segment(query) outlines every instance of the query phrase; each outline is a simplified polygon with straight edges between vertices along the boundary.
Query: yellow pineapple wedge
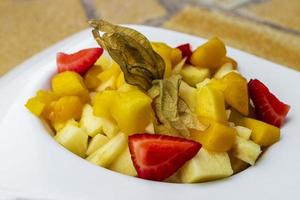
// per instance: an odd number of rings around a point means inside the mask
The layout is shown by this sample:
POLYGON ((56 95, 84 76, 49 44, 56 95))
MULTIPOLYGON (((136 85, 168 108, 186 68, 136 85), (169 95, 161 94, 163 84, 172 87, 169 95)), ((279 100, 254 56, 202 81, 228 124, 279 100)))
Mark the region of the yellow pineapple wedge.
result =
POLYGON ((104 145, 109 141, 109 138, 108 137, 101 134, 98 134, 94 136, 89 143, 86 153, 87 156, 88 154, 88 156, 95 152, 97 150, 104 145))
POLYGON ((182 168, 180 170, 180 178, 183 184, 184 183, 192 183, 210 181, 222 178, 227 177, 233 174, 233 172, 228 154, 225 152, 217 152, 209 151, 205 149, 202 147, 196 156, 190 160, 186 162, 182 168))
POLYGON ((185 82, 183 81, 181 81, 179 91, 179 97, 181 97, 193 112, 195 111, 196 103, 196 88, 192 87, 185 82))
POLYGON ((202 88, 198 89, 197 88, 196 99, 196 114, 200 117, 202 117, 214 120, 218 122, 224 123, 227 122, 226 110, 225 109, 224 97, 222 92, 208 86, 203 86, 202 88))
POLYGON ((99 133, 102 133, 103 120, 99 117, 98 117, 93 114, 93 109, 91 105, 87 104, 86 104, 83 109, 82 115, 80 121, 80 127, 87 132, 88 135, 92 137, 99 133))
POLYGON ((110 169, 117 172, 128 175, 133 176, 137 176, 137 173, 134 167, 133 163, 131 159, 131 157, 128 146, 123 151, 112 163, 109 167, 109 169, 110 169))
POLYGON ((123 133, 119 133, 114 137, 107 143, 96 151, 87 157, 87 160, 96 165, 104 167, 108 167, 121 153, 123 151, 127 144, 127 136, 123 133))
POLYGON ((54 138, 56 141, 69 150, 75 154, 79 155, 81 157, 85 157, 85 153, 87 148, 88 139, 88 135, 71 120, 59 131, 58 131, 54 138))
POLYGON ((233 71, 237 73, 239 72, 236 70, 234 70, 233 64, 229 62, 224 64, 217 70, 217 71, 214 75, 213 77, 217 79, 221 79, 223 77, 227 74, 233 71))
POLYGON ((184 81, 190 85, 191 86, 195 87, 196 85, 197 84, 203 81, 204 79, 209 78, 210 78, 210 70, 207 68, 203 68, 197 67, 190 65, 186 65, 188 66, 184 66, 180 73, 182 77, 183 81, 184 81))
POLYGON ((249 164, 237 158, 230 153, 229 154, 230 160, 233 171, 234 174, 238 173, 244 170, 249 167, 249 164))
POLYGON ((235 126, 234 128, 236 129, 238 136, 239 136, 245 139, 249 139, 251 135, 252 131, 251 129, 241 126, 235 126))
POLYGON ((245 139, 239 136, 237 136, 234 144, 231 151, 232 151, 232 155, 241 160, 245 162, 251 164, 249 165, 254 165, 255 163, 255 162, 262 151, 259 145, 250 140, 245 139))

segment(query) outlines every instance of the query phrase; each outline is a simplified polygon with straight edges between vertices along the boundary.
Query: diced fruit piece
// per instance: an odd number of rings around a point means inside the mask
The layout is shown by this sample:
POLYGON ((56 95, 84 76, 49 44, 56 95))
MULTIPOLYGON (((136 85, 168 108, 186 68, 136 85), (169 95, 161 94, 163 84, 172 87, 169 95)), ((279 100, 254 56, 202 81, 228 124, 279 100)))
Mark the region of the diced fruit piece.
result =
POLYGON ((238 63, 232 58, 225 56, 227 57, 224 57, 221 61, 221 65, 219 66, 225 65, 223 64, 230 63, 233 67, 233 69, 236 69, 238 65, 238 63))
POLYGON ((45 103, 44 103, 40 101, 35 97, 31 98, 30 98, 25 105, 26 108, 32 113, 38 117, 41 115, 45 106, 45 103))
POLYGON ((145 131, 146 133, 150 133, 151 134, 155 133, 154 126, 155 125, 151 122, 146 126, 145 131))
POLYGON ((182 98, 192 111, 195 111, 196 103, 196 92, 197 90, 193 87, 189 86, 188 84, 183 81, 181 81, 179 91, 179 96, 182 98))
POLYGON ((152 42, 151 44, 154 51, 160 55, 164 61, 165 63, 165 69, 164 78, 166 78, 170 76, 171 75, 172 67, 171 56, 171 52, 172 48, 166 44, 165 43, 157 42, 152 42))
POLYGON ((235 142, 234 147, 233 145, 232 152, 233 156, 234 156, 245 162, 249 163, 250 165, 254 165, 257 159, 261 152, 260 146, 252 141, 250 140, 245 139, 241 137, 237 136, 235 142))
POLYGON ((206 86, 205 86, 200 89, 197 89, 196 98, 196 113, 198 116, 207 118, 220 122, 226 122, 227 120, 225 108, 224 98, 223 93, 210 87, 206 86))
POLYGON ((110 166, 109 169, 110 169, 117 172, 128 175, 133 176, 137 176, 137 173, 135 169, 132 161, 131 158, 130 152, 128 147, 123 150, 123 151, 113 162, 110 166))
POLYGON ((239 136, 245 139, 249 139, 251 135, 252 130, 248 128, 241 126, 235 126, 234 128, 236 129, 238 136, 239 136))
POLYGON ((182 59, 182 54, 180 50, 176 48, 172 48, 170 54, 171 61, 172 65, 173 66, 179 63, 182 59))
POLYGON ((113 75, 110 79, 102 83, 98 86, 96 90, 97 92, 101 92, 105 90, 112 90, 116 89, 116 77, 114 76, 113 75))
POLYGON ((182 183, 193 183, 209 181, 218 179, 230 176, 233 172, 228 154, 225 152, 217 152, 209 151, 204 148, 201 148, 197 155, 189 161, 180 169, 181 179, 182 183))
POLYGON ((129 147, 134 166, 137 172, 138 177, 146 179, 153 180, 161 181, 167 178, 177 171, 184 163, 194 157, 197 153, 201 147, 201 144, 193 141, 177 137, 173 137, 164 135, 152 134, 137 134, 129 136, 129 147))
POLYGON ((116 87, 119 88, 125 84, 126 82, 125 81, 124 74, 122 73, 120 73, 117 78, 116 81, 116 87))
POLYGON ((208 150, 221 152, 230 150, 233 145, 235 141, 236 135, 237 134, 235 129, 233 128, 211 120, 199 120, 208 127, 206 130, 202 131, 191 130, 191 139, 192 139, 202 144, 204 148, 208 150))
POLYGON ((100 80, 101 82, 105 82, 109 80, 111 77, 115 77, 116 80, 119 75, 121 71, 119 65, 117 63, 113 62, 110 69, 105 70, 102 72, 97 76, 100 80))
POLYGON ((197 84, 196 83, 196 88, 199 89, 200 89, 204 86, 208 85, 211 81, 213 79, 207 78, 205 79, 201 82, 197 84))
POLYGON ((213 38, 209 40, 204 44, 200 46, 193 52, 191 56, 190 61, 193 65, 206 68, 215 69, 219 67, 223 58, 226 56, 226 49, 224 44, 220 39, 216 38, 213 38))
POLYGON ((87 88, 91 90, 94 90, 100 85, 101 81, 97 76, 102 72, 102 70, 101 66, 97 65, 94 65, 94 66, 90 68, 84 76, 84 82, 87 88))
POLYGON ((100 58, 96 61, 95 65, 97 65, 101 67, 102 71, 106 70, 110 68, 112 64, 112 60, 108 57, 103 55, 104 56, 100 56, 100 58))
POLYGON ((223 82, 226 86, 226 90, 225 88, 224 93, 225 101, 234 108, 241 113, 246 116, 249 114, 249 102, 247 84, 247 80, 238 73, 232 72, 230 72, 222 78, 222 84, 223 82))
MULTIPOLYGON (((215 89, 223 92, 224 94, 224 90, 225 92, 227 86, 220 80, 213 78, 207 83, 208 86, 215 89)), ((198 89, 198 86, 197 87, 198 89)))
POLYGON ((256 113, 259 118, 260 119, 265 122, 273 125, 279 127, 282 125, 286 117, 288 112, 289 112, 290 106, 282 102, 275 96, 269 90, 263 83, 256 79, 249 81, 248 85, 250 98, 251 98, 255 106, 256 113))
POLYGON ((120 92, 118 98, 115 99, 115 104, 109 102, 112 115, 121 131, 127 134, 132 134, 144 131, 145 128, 149 123, 151 119, 151 98, 142 92, 138 90, 133 90, 126 92, 120 92))
POLYGON ((101 92, 100 92, 97 94, 96 95, 93 102, 93 106, 94 114, 97 116, 107 118, 111 118, 111 108, 114 107, 115 103, 115 101, 118 97, 118 92, 113 90, 106 90, 101 92))
POLYGON ((249 167, 249 164, 237 158, 231 154, 229 154, 231 165, 234 174, 238 173, 244 170, 249 167))
POLYGON ((179 171, 176 172, 172 175, 166 179, 165 178, 164 182, 173 183, 181 183, 180 176, 178 172, 179 171))
POLYGON ((84 97, 88 96, 88 91, 85 86, 82 78, 80 75, 74 72, 66 71, 68 72, 63 72, 55 75, 52 79, 52 89, 55 94, 61 96, 80 96, 84 97))
POLYGON ((110 119, 104 118, 102 118, 103 126, 103 133, 109 138, 113 138, 119 131, 119 129, 116 123, 110 119))
POLYGON ((120 87, 119 87, 117 91, 122 92, 126 92, 131 91, 135 90, 133 91, 139 90, 137 86, 132 85, 125 83, 120 87))
POLYGON ((175 74, 180 74, 180 73, 182 69, 185 64, 186 58, 184 58, 174 66, 172 70, 172 75, 175 74))
POLYGON ((189 62, 190 57, 192 54, 192 49, 190 44, 189 43, 185 43, 185 44, 180 45, 177 47, 175 48, 178 48, 182 53, 182 57, 186 57, 188 62, 189 62))
POLYGON ((208 68, 203 68, 195 67, 191 65, 188 65, 182 69, 180 73, 182 76, 183 80, 187 83, 192 86, 196 86, 197 83, 199 83, 205 79, 210 77, 210 72, 208 68))
POLYGON ((234 68, 232 64, 230 63, 226 63, 224 64, 218 69, 214 75, 214 78, 219 79, 220 79, 226 75, 227 74, 231 72, 235 72, 238 73, 238 71, 234 70, 234 68))
POLYGON ((63 52, 58 53, 56 59, 58 70, 58 72, 69 71, 73 71, 78 73, 82 75, 86 73, 93 65, 102 54, 104 49, 100 48, 90 48, 88 49, 84 49, 74 53, 70 54, 62 53, 63 52))
POLYGON ((97 134, 101 132, 102 132, 103 121, 102 118, 98 117, 96 117, 93 113, 93 109, 91 105, 87 104, 86 104, 83 109, 82 114, 80 121, 80 126, 89 136, 93 137, 97 134))
POLYGON ((72 152, 84 158, 87 147, 88 140, 88 136, 82 129, 77 126, 72 122, 68 122, 65 127, 58 131, 54 139, 63 146, 72 152))
POLYGON ((101 147, 96 151, 87 157, 87 160, 94 164, 104 167, 108 167, 120 154, 123 151, 127 144, 127 136, 123 133, 119 133, 114 137, 107 143, 101 147))
POLYGON ((80 118, 82 113, 83 105, 82 100, 77 96, 65 96, 50 104, 52 108, 50 115, 49 114, 49 118, 51 121, 60 122, 65 122, 68 120, 74 118, 72 119, 79 120, 80 118))
POLYGON ((86 153, 87 156, 88 154, 88 156, 95 152, 97 150, 104 145, 109 141, 109 138, 108 137, 101 134, 98 134, 94 136, 89 143, 86 153))

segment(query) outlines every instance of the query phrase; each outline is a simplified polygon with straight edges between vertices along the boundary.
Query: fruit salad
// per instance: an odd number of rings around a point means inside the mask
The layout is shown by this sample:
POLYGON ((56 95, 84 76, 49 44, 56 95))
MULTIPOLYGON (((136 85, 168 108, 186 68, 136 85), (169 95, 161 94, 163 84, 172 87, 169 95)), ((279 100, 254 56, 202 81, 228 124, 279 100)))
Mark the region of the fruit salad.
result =
POLYGON ((73 153, 94 164, 124 174, 150 180, 183 183, 196 183, 215 180, 231 176, 254 165, 259 157, 266 148, 280 140, 280 128, 283 124, 289 110, 290 106, 280 101, 262 81, 254 78, 248 81, 238 70, 238 64, 234 59, 227 56, 225 44, 218 38, 212 38, 193 50, 189 42, 173 48, 164 42, 151 42, 143 35, 135 30, 125 27, 114 25, 102 20, 94 20, 89 22, 93 28, 92 33, 100 47, 84 49, 74 53, 57 53, 57 73, 51 78, 50 89, 37 91, 36 95, 28 100, 25 106, 35 115, 48 124, 53 131, 54 140, 73 153))

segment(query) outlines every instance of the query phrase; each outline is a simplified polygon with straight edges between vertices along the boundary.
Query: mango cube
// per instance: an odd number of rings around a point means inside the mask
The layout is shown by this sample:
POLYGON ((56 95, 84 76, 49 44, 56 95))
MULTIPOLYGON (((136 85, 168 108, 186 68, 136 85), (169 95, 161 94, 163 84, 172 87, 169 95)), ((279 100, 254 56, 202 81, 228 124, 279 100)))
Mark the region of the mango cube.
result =
POLYGON ((208 150, 221 152, 230 150, 234 143, 235 143, 236 135, 237 134, 235 129, 226 125, 210 120, 200 120, 203 124, 207 125, 207 129, 203 131, 197 131, 193 130, 189 132, 191 132, 191 139, 197 141, 202 144, 204 148, 208 150))
POLYGON ((101 134, 98 134, 94 136, 89 143, 86 153, 87 156, 88 154, 88 156, 95 152, 97 150, 104 145, 109 141, 109 138, 108 137, 101 134))
POLYGON ((160 55, 164 61, 165 63, 165 71, 164 78, 166 78, 170 76, 172 71, 172 67, 171 54, 172 48, 167 45, 168 44, 157 42, 152 42, 151 44, 154 51, 160 55))
POLYGON ((210 77, 210 70, 207 68, 201 68, 190 65, 188 65, 183 68, 180 73, 182 76, 182 78, 185 82, 194 87, 196 86, 196 84, 204 80, 205 79, 210 77))
POLYGON ((84 158, 87 147, 88 139, 88 135, 80 128, 73 123, 71 122, 64 125, 66 126, 59 131, 58 131, 54 138, 56 141, 69 150, 74 153, 84 158))
POLYGON ((113 90, 106 90, 96 94, 96 95, 93 102, 93 108, 95 116, 107 118, 111 118, 111 108, 114 107, 115 103, 115 101, 118 97, 118 92, 113 90))
POLYGON ((97 77, 102 71, 102 70, 101 66, 97 65, 95 65, 89 69, 84 76, 84 82, 87 88, 91 90, 95 90, 99 85, 101 82, 101 80, 97 77))
POLYGON ((171 59, 172 66, 176 65, 177 64, 182 60, 182 52, 177 48, 172 48, 171 51, 170 55, 171 59))
POLYGON ((41 115, 45 106, 45 103, 44 103, 40 101, 35 97, 31 98, 30 98, 25 105, 26 108, 32 113, 38 117, 41 115))
POLYGON ((213 38, 209 40, 204 44, 198 47, 192 54, 190 60, 191 63, 196 66, 201 67, 213 69, 213 70, 219 67, 222 61, 222 60, 226 55, 226 49, 224 44, 220 39, 216 38, 213 38))
POLYGON ((227 120, 223 93, 213 88, 206 86, 203 87, 197 90, 196 97, 196 114, 201 117, 207 118, 220 122, 226 122, 227 120))
POLYGON ((112 116, 117 123, 121 131, 127 134, 134 134, 139 132, 143 132, 146 126, 150 123, 151 117, 151 98, 142 92, 138 90, 133 90, 126 92, 120 92, 119 97, 115 100, 115 104, 110 107, 112 116))
POLYGON ((51 83, 52 85, 52 89, 54 93, 60 96, 80 96, 86 98, 87 98, 88 94, 88 91, 81 76, 77 73, 75 72, 67 71, 65 72, 59 73, 55 75, 52 79, 51 83))

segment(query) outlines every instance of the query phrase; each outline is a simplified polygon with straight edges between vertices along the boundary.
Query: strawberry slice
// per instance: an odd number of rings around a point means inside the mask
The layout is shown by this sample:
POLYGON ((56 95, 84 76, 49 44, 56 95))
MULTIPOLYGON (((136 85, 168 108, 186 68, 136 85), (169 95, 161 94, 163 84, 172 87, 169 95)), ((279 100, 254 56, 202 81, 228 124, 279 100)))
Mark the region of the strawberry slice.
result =
POLYGON ((185 44, 180 45, 177 47, 175 48, 178 48, 182 53, 182 57, 187 57, 186 63, 187 61, 188 63, 191 55, 192 55, 192 51, 191 46, 189 43, 185 43, 185 44))
POLYGON ((129 136, 129 147, 131 155, 132 160, 138 175, 140 178, 152 180, 161 181, 167 178, 177 171, 184 163, 194 157, 197 153, 202 145, 194 141, 181 138, 163 135, 155 134, 137 134, 129 136))
POLYGON ((265 122, 273 125, 279 127, 282 125, 286 117, 286 116, 290 109, 290 106, 280 101, 277 97, 272 94, 269 90, 263 83, 256 79, 251 79, 248 84, 249 95, 253 102, 255 106, 256 113, 259 119, 260 119, 265 122))
POLYGON ((74 53, 70 54, 63 53, 61 52, 57 53, 56 61, 57 63, 58 72, 69 71, 73 71, 78 73, 82 75, 86 73, 90 67, 94 66, 93 65, 102 54, 104 49, 100 48, 87 48, 89 49, 84 49, 74 53))

